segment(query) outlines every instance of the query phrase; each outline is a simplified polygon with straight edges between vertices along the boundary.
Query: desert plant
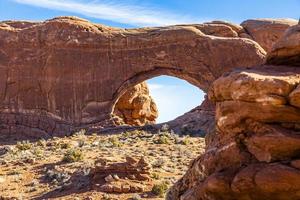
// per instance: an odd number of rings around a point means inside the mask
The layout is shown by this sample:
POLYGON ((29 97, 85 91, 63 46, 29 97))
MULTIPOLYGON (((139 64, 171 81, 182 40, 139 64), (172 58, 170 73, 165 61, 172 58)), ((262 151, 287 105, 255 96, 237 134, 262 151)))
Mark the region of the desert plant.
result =
POLYGON ((67 149, 71 148, 71 144, 66 142, 67 143, 62 143, 59 145, 61 149, 67 149))
POLYGON ((32 143, 31 143, 28 141, 20 141, 22 142, 17 142, 16 147, 18 150, 22 151, 31 149, 33 147, 32 143))
POLYGON ((191 144, 191 141, 189 137, 185 137, 182 141, 183 146, 184 145, 188 145, 191 144))
POLYGON ((110 138, 109 139, 110 144, 111 143, 113 147, 118 147, 122 146, 122 145, 117 137, 112 137, 110 138))
POLYGON ((159 138, 154 142, 157 144, 169 144, 170 143, 169 138, 165 135, 160 135, 159 138))
POLYGON ((155 161, 152 165, 153 168, 158 168, 162 167, 165 163, 165 160, 163 159, 159 159, 155 161))
POLYGON ((68 173, 64 172, 60 172, 54 169, 47 169, 45 174, 45 178, 52 183, 55 183, 60 185, 61 184, 67 183, 70 179, 71 177, 68 173))
POLYGON ((157 173, 152 173, 152 178, 156 179, 156 180, 160 179, 160 175, 157 173))
POLYGON ((63 161, 66 162, 77 162, 83 160, 83 156, 84 158, 82 151, 78 149, 70 149, 64 154, 63 161))
POLYGON ((156 195, 160 197, 164 197, 165 194, 168 188, 168 186, 166 182, 163 182, 159 184, 155 184, 152 189, 151 192, 156 195))
POLYGON ((85 140, 81 139, 77 141, 78 144, 78 148, 79 146, 80 148, 84 146, 85 144, 85 140))
POLYGON ((36 146, 46 147, 47 143, 48 142, 44 139, 39 139, 41 140, 38 140, 36 144, 38 145, 36 146))

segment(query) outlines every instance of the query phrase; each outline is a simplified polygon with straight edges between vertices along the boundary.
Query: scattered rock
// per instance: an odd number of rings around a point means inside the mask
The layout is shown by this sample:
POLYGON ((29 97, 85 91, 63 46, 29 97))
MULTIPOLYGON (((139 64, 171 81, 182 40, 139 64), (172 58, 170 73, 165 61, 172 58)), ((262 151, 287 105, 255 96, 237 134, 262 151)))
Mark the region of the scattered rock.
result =
POLYGON ((113 193, 119 193, 140 192, 144 191, 144 186, 148 186, 151 185, 150 170, 149 164, 147 163, 143 157, 138 161, 134 158, 127 156, 126 158, 126 162, 122 163, 107 163, 105 166, 101 165, 97 165, 93 171, 93 183, 94 187, 99 189, 104 192, 113 193), (103 178, 106 181, 103 184, 103 178))

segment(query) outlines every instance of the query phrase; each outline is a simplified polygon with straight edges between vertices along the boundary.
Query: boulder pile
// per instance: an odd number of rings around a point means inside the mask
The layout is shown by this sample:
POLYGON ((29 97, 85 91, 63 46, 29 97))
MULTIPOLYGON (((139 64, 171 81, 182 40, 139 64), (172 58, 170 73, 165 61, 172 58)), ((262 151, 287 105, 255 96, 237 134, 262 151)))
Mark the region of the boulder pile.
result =
POLYGON ((299 93, 300 81, 300 70, 299 60, 300 36, 299 32, 300 24, 290 28, 274 46, 268 56, 267 64, 244 70, 238 70, 225 74, 214 82, 209 93, 209 98, 216 103, 216 130, 208 136, 207 145, 205 153, 194 161, 183 178, 173 186, 168 195, 168 199, 193 200, 264 200, 268 199, 277 200, 296 200, 300 199, 300 115, 299 93))

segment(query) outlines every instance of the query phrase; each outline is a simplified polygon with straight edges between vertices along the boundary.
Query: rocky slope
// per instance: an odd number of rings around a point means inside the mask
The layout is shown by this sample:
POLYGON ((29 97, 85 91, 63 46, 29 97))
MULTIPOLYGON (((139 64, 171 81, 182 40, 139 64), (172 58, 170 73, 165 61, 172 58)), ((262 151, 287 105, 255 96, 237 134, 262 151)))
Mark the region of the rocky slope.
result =
POLYGON ((295 200, 300 199, 300 137, 299 130, 300 118, 299 93, 300 76, 299 59, 299 32, 300 24, 288 29, 281 39, 275 44, 268 57, 268 62, 264 65, 246 70, 236 70, 221 77, 213 83, 209 96, 216 104, 216 131, 209 136, 205 153, 194 161, 183 178, 173 186, 168 195, 168 199, 173 200, 263 200, 267 199, 278 200, 295 200))

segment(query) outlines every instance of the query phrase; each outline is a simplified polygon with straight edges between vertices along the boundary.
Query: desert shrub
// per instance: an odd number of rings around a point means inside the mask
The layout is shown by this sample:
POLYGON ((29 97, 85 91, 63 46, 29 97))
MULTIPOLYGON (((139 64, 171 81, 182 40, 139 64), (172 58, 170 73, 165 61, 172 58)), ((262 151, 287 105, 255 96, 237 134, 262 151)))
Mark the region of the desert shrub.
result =
POLYGON ((20 141, 22 142, 17 142, 16 147, 18 150, 22 151, 31 149, 33 147, 32 143, 31 143, 28 141, 20 141))
POLYGON ((66 142, 62 143, 59 145, 61 149, 67 149, 71 148, 71 144, 66 142))
POLYGON ((77 162, 83 160, 83 156, 84 158, 82 151, 78 149, 70 149, 64 154, 63 161, 66 162, 77 162))
POLYGON ((156 179, 156 180, 160 179, 160 175, 157 173, 152 173, 152 178, 156 179))
POLYGON ((182 141, 183 146, 184 145, 188 145, 191 144, 191 141, 189 137, 185 137, 182 141))
POLYGON ((159 138, 154 142, 157 144, 169 144, 170 142, 169 138, 165 135, 160 135, 159 138))
POLYGON ((166 182, 163 182, 159 184, 155 184, 152 189, 151 192, 156 195, 160 197, 164 197, 165 194, 168 189, 168 186, 166 182))
POLYGON ((75 136, 84 136, 86 134, 86 130, 84 129, 82 129, 78 131, 73 134, 75 136))
POLYGON ((80 147, 80 148, 84 146, 85 144, 85 140, 81 139, 77 141, 78 143, 78 147, 80 147))
POLYGON ((47 169, 46 173, 45 174, 45 178, 49 181, 54 184, 58 184, 58 185, 66 183, 70 180, 71 177, 68 173, 64 172, 60 172, 54 169, 47 169))
POLYGON ((39 139, 41 140, 38 140, 36 144, 38 145, 36 146, 45 147, 46 147, 47 143, 48 142, 44 139, 39 139))
POLYGON ((158 168, 162 167, 165 163, 165 160, 161 158, 161 159, 156 160, 152 165, 153 168, 158 168))
POLYGON ((110 144, 111 143, 113 147, 118 147, 122 146, 122 145, 117 137, 112 137, 110 138, 109 139, 110 144))
POLYGON ((36 156, 37 157, 42 158, 44 154, 44 151, 41 149, 37 147, 32 150, 32 154, 36 156))

